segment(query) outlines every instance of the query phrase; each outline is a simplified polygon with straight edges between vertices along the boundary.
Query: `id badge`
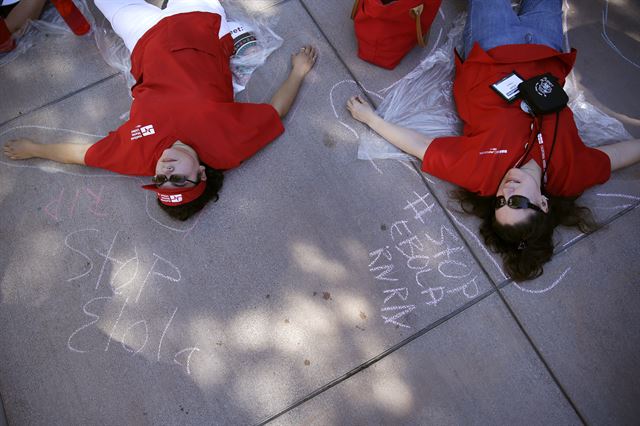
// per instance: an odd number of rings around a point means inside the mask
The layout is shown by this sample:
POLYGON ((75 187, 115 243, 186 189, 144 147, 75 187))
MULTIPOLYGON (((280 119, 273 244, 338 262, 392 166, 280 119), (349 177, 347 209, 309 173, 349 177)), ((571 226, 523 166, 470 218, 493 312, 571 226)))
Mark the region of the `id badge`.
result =
POLYGON ((514 101, 518 96, 520 92, 517 86, 524 81, 514 70, 513 72, 503 78, 495 83, 491 85, 491 88, 499 94, 505 100, 510 103, 514 101))

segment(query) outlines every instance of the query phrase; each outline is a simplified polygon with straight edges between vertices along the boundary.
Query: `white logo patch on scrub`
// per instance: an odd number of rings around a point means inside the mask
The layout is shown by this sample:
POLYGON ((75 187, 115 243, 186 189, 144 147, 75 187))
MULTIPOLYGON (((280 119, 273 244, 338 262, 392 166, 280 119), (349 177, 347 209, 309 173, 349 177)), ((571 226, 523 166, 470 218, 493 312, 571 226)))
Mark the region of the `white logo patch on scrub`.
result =
POLYGON ((505 149, 491 148, 488 150, 479 152, 480 155, 492 155, 507 154, 508 152, 509 151, 505 149))
POLYGON ((149 136, 155 134, 155 130, 153 126, 154 125, 147 125, 143 126, 141 125, 137 125, 136 127, 131 130, 131 140, 136 140, 141 138, 145 136, 149 136))
POLYGON ((553 91, 553 83, 546 77, 542 77, 535 85, 535 89, 537 93, 541 96, 546 97, 553 91))
POLYGON ((164 194, 160 194, 160 201, 164 203, 178 203, 182 202, 183 199, 182 194, 168 195, 164 194))
POLYGON ((141 128, 142 136, 147 136, 155 134, 155 131, 153 125, 147 125, 142 127, 141 128))

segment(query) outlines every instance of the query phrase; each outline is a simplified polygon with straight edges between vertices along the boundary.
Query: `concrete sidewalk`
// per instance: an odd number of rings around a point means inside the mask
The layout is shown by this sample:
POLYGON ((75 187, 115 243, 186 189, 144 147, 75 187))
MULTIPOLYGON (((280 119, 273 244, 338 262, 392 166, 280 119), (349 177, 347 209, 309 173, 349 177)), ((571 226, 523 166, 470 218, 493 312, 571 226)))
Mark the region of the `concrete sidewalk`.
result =
MULTIPOLYGON (((640 333, 636 325, 640 320, 640 165, 616 173, 607 184, 588 190, 582 200, 605 226, 588 236, 563 228, 558 234, 557 253, 538 280, 520 285, 506 278, 499 259, 478 240, 477 222, 450 209, 446 192, 453 186, 420 172, 417 162, 356 160, 358 138, 366 129, 349 117, 344 105, 349 96, 361 93, 377 105, 384 90, 415 67, 467 3, 446 0, 434 23, 429 48, 413 50, 393 72, 358 60, 348 0, 247 0, 242 3, 268 19, 285 42, 254 75, 240 102, 266 102, 286 74, 291 53, 307 42, 319 47, 320 57, 285 122, 286 133, 226 177, 219 201, 185 224, 166 219, 149 194, 139 189, 144 179, 120 176, 103 171, 34 160, 16 163, 0 158, 0 237, 4 246, 0 260, 0 394, 8 425, 141 425, 280 424, 284 425, 421 424, 636 424, 640 413, 640 333)), ((10 64, 0 68, 0 144, 14 137, 92 142, 119 126, 131 103, 123 77, 103 62, 91 37, 48 37, 10 64)), ((639 137, 640 44, 633 32, 640 20, 640 6, 628 2, 568 0, 567 22, 569 42, 580 51, 574 74, 588 101, 622 121, 634 137, 639 137)))

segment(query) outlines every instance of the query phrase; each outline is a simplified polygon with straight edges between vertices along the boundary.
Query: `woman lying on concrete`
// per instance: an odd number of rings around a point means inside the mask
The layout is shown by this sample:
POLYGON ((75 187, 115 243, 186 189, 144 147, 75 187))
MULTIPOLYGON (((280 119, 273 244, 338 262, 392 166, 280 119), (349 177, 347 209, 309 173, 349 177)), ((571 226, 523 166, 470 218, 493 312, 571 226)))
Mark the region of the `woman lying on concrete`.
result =
POLYGON ((465 61, 456 53, 456 71, 453 91, 458 113, 464 124, 463 136, 431 138, 412 130, 386 122, 360 97, 350 98, 347 107, 354 118, 364 123, 398 148, 422 160, 422 170, 464 188, 453 193, 465 211, 483 219, 480 230, 487 245, 502 256, 506 270, 514 280, 532 279, 540 275, 553 253, 553 231, 559 224, 577 227, 585 233, 596 227, 588 209, 575 205, 575 199, 587 188, 608 181, 611 172, 640 161, 640 140, 626 141, 596 148, 586 147, 580 138, 570 109, 566 106, 558 113, 534 116, 520 98, 509 102, 504 97, 512 96, 507 89, 501 96, 492 86, 515 72, 523 81, 550 72, 562 86, 575 61, 576 50, 562 54, 562 0, 523 0, 518 15, 512 10, 510 0, 470 0, 465 33, 465 61))
POLYGON ((234 103, 229 59, 233 52, 233 43, 223 9, 218 0, 173 0, 162 10, 141 0, 97 0, 96 4, 131 52, 132 74, 137 82, 132 89, 134 99, 129 120, 105 138, 93 144, 43 144, 24 139, 9 141, 3 150, 8 158, 15 160, 37 157, 59 162, 97 167, 128 175, 152 176, 153 183, 142 188, 156 192, 159 205, 172 217, 185 220, 199 210, 211 199, 217 199, 223 180, 222 170, 234 168, 284 132, 281 120, 289 110, 305 77, 315 63, 316 50, 308 45, 292 56, 292 71, 268 104, 234 103))

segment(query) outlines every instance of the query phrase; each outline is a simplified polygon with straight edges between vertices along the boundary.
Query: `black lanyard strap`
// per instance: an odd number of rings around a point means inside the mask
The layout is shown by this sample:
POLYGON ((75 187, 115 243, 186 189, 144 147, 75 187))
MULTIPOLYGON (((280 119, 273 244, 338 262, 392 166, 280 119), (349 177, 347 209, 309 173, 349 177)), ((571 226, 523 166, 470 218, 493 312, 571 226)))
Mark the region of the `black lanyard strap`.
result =
POLYGON ((552 144, 550 151, 548 160, 545 169, 543 170, 542 179, 542 187, 546 186, 545 185, 544 183, 544 179, 550 166, 551 162, 552 155, 554 151, 555 146, 557 137, 558 126, 559 120, 559 116, 560 112, 558 110, 556 113, 556 117, 554 129, 554 134, 552 144))

